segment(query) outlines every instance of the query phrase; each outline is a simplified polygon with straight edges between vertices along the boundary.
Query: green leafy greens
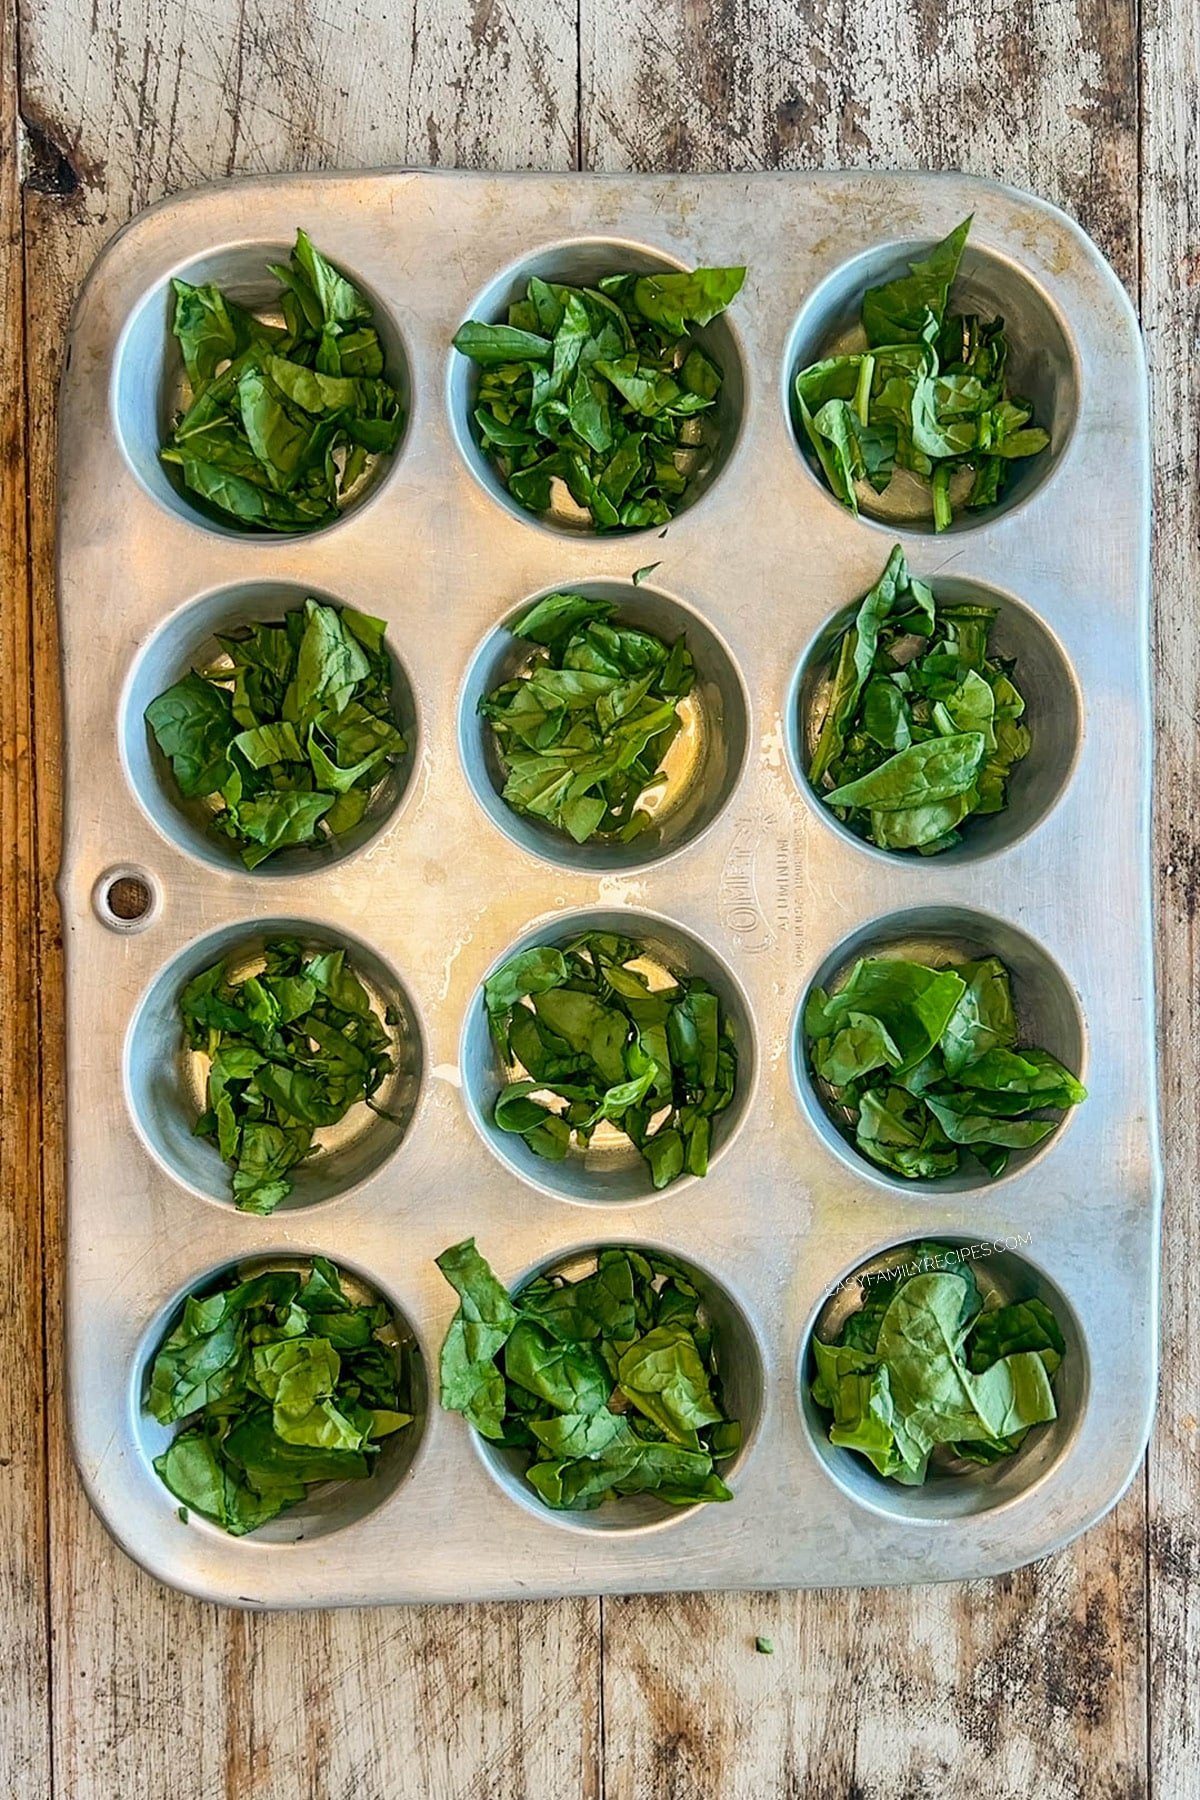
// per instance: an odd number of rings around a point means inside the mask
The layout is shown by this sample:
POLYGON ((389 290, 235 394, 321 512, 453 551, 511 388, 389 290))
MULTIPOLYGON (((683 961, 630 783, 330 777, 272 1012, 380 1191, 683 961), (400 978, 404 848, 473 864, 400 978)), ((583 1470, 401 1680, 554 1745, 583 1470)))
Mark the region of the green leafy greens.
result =
POLYGON ((210 284, 197 286, 175 277, 173 330, 183 356, 190 396, 160 454, 207 511, 251 529, 287 533, 306 531, 331 522, 366 472, 371 458, 394 450, 404 423, 400 396, 385 378, 383 353, 370 305, 362 293, 317 251, 302 229, 287 264, 270 266, 281 285, 282 326, 268 325, 210 284))
POLYGON ((808 771, 815 790, 858 835, 884 849, 934 854, 958 842, 962 824, 1005 807, 1012 767, 1028 753, 1031 735, 1022 721, 1025 703, 1014 679, 1012 663, 988 656, 989 640, 997 609, 979 604, 936 605, 930 588, 910 574, 902 548, 895 546, 881 578, 861 601, 854 624, 843 633, 831 656, 828 700, 808 771))
POLYGON ((949 299, 971 223, 970 216, 924 257, 909 264, 909 274, 866 291, 861 305, 862 349, 828 356, 797 373, 794 393, 800 422, 833 494, 856 515, 859 509, 858 483, 864 482, 881 495, 899 469, 928 481, 936 530, 950 526, 955 503, 977 510, 999 499, 1015 461, 1040 454, 1051 442, 1046 431, 1032 424, 1033 405, 1009 393, 1006 369, 1009 351, 1003 320, 947 312, 949 299))
POLYGON ((393 1068, 390 1034, 342 950, 308 950, 292 939, 268 941, 257 973, 235 973, 236 958, 222 960, 199 972, 178 998, 186 1045, 207 1057, 206 1109, 193 1127, 196 1134, 214 1143, 233 1170, 232 1191, 241 1211, 270 1214, 292 1190, 291 1170, 312 1152, 314 1131, 337 1123, 357 1101, 368 1103, 393 1068))
POLYGON ((515 502, 537 515, 550 511, 563 487, 577 507, 599 531, 666 525, 678 509, 691 480, 702 472, 713 446, 703 418, 714 407, 723 381, 722 371, 690 334, 725 310, 743 286, 744 267, 649 275, 628 272, 603 277, 595 288, 567 286, 533 277, 502 323, 467 321, 455 335, 455 347, 481 367, 473 415, 481 444, 515 502))
POLYGON ((638 803, 649 789, 666 779, 659 769, 681 726, 678 704, 692 689, 696 670, 681 637, 670 647, 649 632, 613 623, 614 605, 567 591, 542 598, 509 627, 513 634, 539 647, 540 653, 517 678, 501 684, 481 700, 479 710, 491 722, 506 773, 503 797, 515 810, 547 822, 582 843, 595 835, 630 840, 651 823, 652 813, 638 803))
POLYGON ((881 1475, 906 1485, 920 1485, 926 1478, 933 1453, 943 1467, 950 1458, 986 1465, 1017 1453, 1031 1427, 1057 1417, 1051 1384, 1065 1353, 1063 1334, 1051 1309, 1037 1297, 985 1308, 974 1274, 952 1247, 924 1242, 907 1253, 903 1269, 871 1276, 861 1309, 851 1314, 835 1341, 811 1340, 815 1377, 810 1388, 815 1405, 832 1415, 828 1440, 863 1455, 881 1475))
POLYGON ((510 1298, 470 1238, 441 1254, 437 1264, 461 1298, 440 1354, 442 1407, 462 1413, 483 1436, 505 1447, 530 1453, 524 1476, 544 1503, 554 1509, 589 1510, 620 1496, 649 1492, 676 1506, 733 1497, 714 1467, 734 1454, 740 1444, 740 1426, 723 1415, 713 1335, 694 1283, 671 1260, 622 1246, 600 1251, 594 1272, 573 1280, 557 1273, 537 1277, 510 1298))
POLYGON ((517 953, 485 981, 484 1000, 493 1040, 507 1069, 524 1071, 503 1088, 494 1105, 493 1119, 499 1130, 519 1134, 535 1154, 556 1162, 565 1159, 574 1144, 585 1148, 600 1121, 608 1120, 629 1137, 648 1163, 656 1190, 686 1173, 702 1177, 707 1172, 712 1118, 731 1104, 736 1084, 737 1054, 732 1028, 715 992, 699 977, 674 976, 667 985, 652 986, 649 970, 662 971, 652 954, 631 939, 593 931, 562 947, 541 945, 517 953))
POLYGON ((211 667, 194 670, 150 702, 145 715, 159 749, 169 760, 182 797, 207 801, 213 808, 210 828, 239 845, 245 866, 254 868, 283 847, 333 842, 363 819, 373 791, 408 748, 394 716, 391 661, 383 642, 384 621, 309 599, 275 623, 251 624, 217 638, 223 657, 211 667))
POLYGON ((849 1124, 859 1151, 876 1164, 907 1179, 933 1179, 956 1172, 963 1149, 971 1151, 993 1177, 1003 1173, 1012 1151, 1037 1146, 1060 1122, 1045 1115, 1083 1102, 1087 1089, 1045 1049, 1020 1047, 1007 969, 996 956, 937 969, 896 958, 859 959, 845 985, 831 995, 814 986, 805 1004, 804 1027, 811 1070, 826 1087, 834 1109, 849 1124))
POLYGON ((313 1483, 369 1478, 376 1464, 381 1440, 412 1423, 402 1396, 406 1371, 389 1310, 382 1302, 355 1305, 344 1292, 337 1268, 316 1256, 306 1277, 292 1270, 269 1270, 245 1280, 235 1273, 214 1290, 188 1294, 178 1323, 159 1346, 150 1371, 145 1407, 162 1424, 184 1423, 154 1467, 176 1499, 237 1535, 252 1531, 304 1499, 313 1483))

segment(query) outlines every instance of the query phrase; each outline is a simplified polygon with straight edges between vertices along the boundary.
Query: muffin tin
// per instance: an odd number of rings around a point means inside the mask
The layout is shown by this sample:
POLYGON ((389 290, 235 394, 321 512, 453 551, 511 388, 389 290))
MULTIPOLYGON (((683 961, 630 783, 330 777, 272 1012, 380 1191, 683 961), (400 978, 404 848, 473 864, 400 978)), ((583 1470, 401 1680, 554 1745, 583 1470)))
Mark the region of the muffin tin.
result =
POLYGON ((1149 1429, 1155 1381, 1159 1202, 1149 893, 1148 460, 1144 361, 1130 303, 1091 243, 1067 217, 1034 198, 956 175, 538 176, 382 172, 236 182, 162 203, 120 233, 98 263, 75 312, 62 398, 59 544, 67 767, 61 895, 68 964, 69 1237, 67 1379, 75 1454, 92 1503, 127 1551, 162 1580, 214 1600, 262 1607, 909 1581, 991 1574, 1051 1551, 1111 1507, 1138 1463, 1149 1429), (611 1242, 659 1247, 692 1264, 708 1295, 745 1434, 729 1505, 554 1515, 436 1397, 436 1355, 455 1302, 432 1259, 468 1233, 510 1284, 611 1242), (495 315, 525 275, 746 262, 746 288, 709 337, 725 368, 725 442, 705 486, 665 531, 595 537, 538 523, 507 501, 469 434, 470 367, 450 346, 463 318, 495 315), (178 1510, 149 1464, 162 1438, 140 1406, 147 1363, 183 1294, 234 1264, 325 1254, 390 1300, 416 1346, 417 1421, 371 1482, 330 1489, 241 1542, 178 1510), (253 305, 298 224, 376 300, 376 320, 410 410, 400 449, 337 524, 307 537, 250 537, 200 519, 170 484, 155 455, 179 385, 168 321, 169 276, 216 279, 253 305), (657 1193, 628 1159, 545 1165, 498 1141, 486 1113, 497 1084, 478 994, 486 972, 517 945, 603 919, 709 976, 723 992, 742 1048, 738 1100, 721 1122, 710 1174, 657 1193), (149 748, 141 710, 223 624, 278 613, 311 592, 384 616, 411 753, 349 846, 244 870, 177 805, 149 748), (936 859, 887 857, 848 837, 805 786, 802 715, 832 623, 876 580, 896 535, 935 590, 998 599, 997 648, 1018 654, 1035 742, 1013 781, 1011 809, 936 859), (999 1180, 905 1187, 859 1159, 824 1116, 806 1075, 797 1019, 806 988, 867 947, 919 944, 950 954, 978 943, 1005 956, 1025 1027, 1078 1066, 1091 1096, 1046 1144, 999 1180), (790 424, 789 376, 844 328, 860 291, 974 210, 961 293, 1009 318, 1016 374, 1055 440, 990 515, 962 516, 944 537, 848 515, 815 478, 790 424), (1037 1289, 1056 1304, 1072 1346, 1057 1387, 1061 1416, 1005 1465, 911 1491, 889 1486, 825 1442, 802 1376, 808 1333, 855 1268, 919 1237, 982 1245, 976 1277, 996 1294, 1037 1289), (269 1219, 238 1214, 209 1147, 189 1136, 193 1103, 171 1023, 172 995, 186 970, 282 925, 316 941, 345 942, 401 1015, 398 1127, 370 1118, 306 1170, 290 1203, 269 1219), (683 621, 702 673, 703 741, 686 801, 627 851, 563 846, 502 807, 475 699, 511 651, 500 626, 531 596, 593 585, 646 623, 683 621))

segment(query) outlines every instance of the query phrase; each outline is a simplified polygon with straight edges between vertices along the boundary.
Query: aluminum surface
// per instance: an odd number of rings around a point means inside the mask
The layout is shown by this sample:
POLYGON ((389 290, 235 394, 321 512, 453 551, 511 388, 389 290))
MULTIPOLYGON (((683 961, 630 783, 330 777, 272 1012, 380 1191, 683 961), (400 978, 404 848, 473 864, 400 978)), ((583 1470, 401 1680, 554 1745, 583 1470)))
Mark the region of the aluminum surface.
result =
POLYGON ((162 1580, 217 1601, 266 1606, 909 1581, 987 1575, 1049 1552, 1103 1514, 1132 1476, 1148 1434, 1155 1386, 1159 1202, 1149 884, 1148 429, 1143 354, 1128 300, 1093 246, 1063 214, 1029 197, 955 175, 519 176, 387 172, 232 183, 163 203, 119 234, 98 263, 75 313, 61 412, 60 573, 67 763, 62 899, 68 966, 68 1385, 75 1454, 93 1505, 128 1552, 162 1580), (562 1521, 513 1495, 460 1419, 430 1407, 420 1439, 341 1511, 314 1506, 297 1525, 238 1543, 194 1517, 185 1525, 150 1467, 138 1398, 144 1362, 183 1290, 241 1258, 321 1252, 367 1276, 404 1311, 431 1370, 455 1300, 432 1258, 470 1232, 505 1280, 601 1242, 659 1244, 707 1270, 737 1305, 762 1363, 760 1416, 733 1478, 736 1500, 625 1530, 562 1521), (783 396, 791 358, 840 307, 837 271, 882 245, 939 237, 973 208, 973 244, 1062 331, 1041 366, 1074 419, 1045 479, 1008 511, 943 537, 902 533, 916 573, 985 584, 1022 603, 1048 645, 1037 701, 1062 768, 1030 800, 1041 819, 977 857, 885 859, 844 838, 797 782, 788 724, 802 659, 818 632, 877 578, 895 533, 847 514, 813 479, 793 442, 783 396), (512 516, 469 469, 450 418, 453 331, 506 269, 578 238, 612 240, 616 268, 638 250, 682 264, 746 262, 749 279, 728 318, 746 389, 740 434, 718 478, 663 536, 572 537, 512 516), (637 1203, 578 1204, 525 1179, 495 1156, 463 1102, 462 1039, 484 973, 517 940, 574 912, 627 910, 671 920, 726 965, 745 994, 756 1042, 754 1091, 710 1175, 637 1203), (130 1020, 166 964, 212 932, 284 918, 368 944, 408 994, 425 1058, 412 1121, 400 1147, 339 1196, 260 1220, 177 1180, 135 1127, 130 1020), (518 603, 543 589, 629 575, 661 558, 648 587, 694 610, 729 651, 748 704, 747 755, 736 787, 711 827, 672 856, 633 872, 555 865, 503 835, 478 802, 460 756, 460 700, 476 655, 518 603), (139 660, 188 605, 223 588, 281 582, 381 614, 410 685, 418 731, 409 790, 370 843, 331 867, 258 877, 199 857, 167 836, 137 797, 139 660), (165 333, 164 279, 182 268, 262 263, 299 225, 374 294, 407 358, 412 411, 400 452, 363 506, 323 535, 263 542, 207 530, 147 491, 129 459, 153 470, 154 373, 145 349, 165 333), (1083 1035, 1090 1098, 1038 1156, 999 1182, 965 1191, 906 1191, 842 1153, 799 1094, 793 1030, 802 990, 854 934, 975 928, 993 918, 1018 959, 1018 994, 1083 1035), (796 1380, 807 1331, 839 1277, 885 1245, 929 1235, 1021 1241, 1024 1264, 1065 1302, 1076 1354, 1056 1427, 1009 1467, 914 1516, 910 1501, 829 1459, 812 1437, 796 1380), (149 876, 155 904, 142 930, 112 929, 93 906, 113 868, 149 876))

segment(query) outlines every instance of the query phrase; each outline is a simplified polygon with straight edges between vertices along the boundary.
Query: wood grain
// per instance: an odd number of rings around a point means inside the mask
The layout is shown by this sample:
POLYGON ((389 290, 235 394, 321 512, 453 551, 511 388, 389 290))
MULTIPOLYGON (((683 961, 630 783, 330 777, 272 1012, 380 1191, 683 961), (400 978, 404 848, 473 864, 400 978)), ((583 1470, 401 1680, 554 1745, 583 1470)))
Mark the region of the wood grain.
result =
POLYGON ((996 1581, 916 1589, 604 1602, 605 1800, 757 1800, 766 1795, 823 1800, 918 1800, 978 1794, 996 1800, 1068 1795, 1073 1800, 1131 1800, 1145 1793, 1143 1517, 1140 1503, 1121 1505, 1114 1526, 1097 1528, 1068 1553, 996 1581), (755 1651, 760 1634, 775 1646, 770 1656, 755 1651))
POLYGON ((37 797, 33 768, 32 650, 25 494, 25 400, 19 144, 15 106, 16 30, 14 13, 6 1, 0 11, 0 547, 0 1029, 0 1315, 0 1646, 0 1721, 13 1721, 13 1728, 0 1729, 0 1793, 40 1795, 49 1788, 48 1624, 46 1594, 46 1487, 43 1405, 37 1374, 43 1359, 39 1159, 40 1093, 36 862, 37 797))
POLYGON ((1136 281, 1138 114, 1138 65, 1134 7, 1123 0, 1079 0, 1071 6, 1034 6, 1008 0, 947 8, 937 0, 869 0, 857 5, 756 4, 756 0, 584 0, 581 9, 581 133, 585 166, 601 169, 781 168, 818 166, 955 168, 1013 182, 1061 202, 1093 233, 1126 283, 1136 281))
POLYGON ((1142 149, 1142 307, 1152 382, 1153 446, 1158 764, 1156 841, 1159 878, 1159 974, 1162 1099, 1168 1200, 1163 1265, 1163 1359, 1157 1422, 1149 1456, 1148 1528, 1150 1688, 1150 1775, 1155 1800, 1184 1800, 1195 1792, 1200 1750, 1200 1530, 1196 1518, 1200 1468, 1200 1305, 1197 1301, 1200 1217, 1196 1202, 1200 1134, 1195 1043, 1200 1026, 1200 844, 1196 830, 1200 793, 1200 637, 1197 627, 1197 593, 1200 582, 1200 381, 1195 354, 1200 327, 1200 198, 1195 177, 1200 141, 1200 26, 1194 5, 1155 0, 1143 14, 1142 67, 1147 104, 1142 149))
POLYGON ((9 1381, 0 1406, 0 1707, 0 1794, 78 1800, 468 1800, 662 1800, 962 1796, 1181 1800, 1195 1791, 1198 1621, 1196 1264, 1197 1218, 1183 1216, 1200 1150, 1196 1087, 1200 635, 1195 608, 1199 522, 1196 354, 1200 307, 1196 13, 1184 0, 1148 0, 1141 17, 1119 0, 1036 8, 1029 0, 798 5, 797 0, 537 0, 521 9, 493 0, 350 0, 347 6, 180 0, 49 0, 23 15, 20 36, 21 169, 11 105, 15 34, 4 15, 0 101, 0 409, 4 599, 0 617, 0 1084, 0 1277, 14 1301, 0 1316, 0 1368, 35 1368, 43 1340, 38 1268, 45 1201, 49 1467, 36 1384, 9 1381), (1160 932, 1167 1165, 1177 1209, 1168 1238, 1163 1408, 1148 1472, 1112 1516, 1065 1555, 1001 1581, 955 1588, 281 1616, 227 1615, 161 1590, 116 1552, 79 1493, 66 1451, 59 1380, 62 1117, 60 945, 52 882, 57 861, 59 750, 53 583, 53 401, 65 321, 78 283, 108 233, 161 194, 227 173, 406 161, 504 167, 957 166, 1017 182, 1061 201, 1095 235, 1144 307, 1156 396, 1160 932))

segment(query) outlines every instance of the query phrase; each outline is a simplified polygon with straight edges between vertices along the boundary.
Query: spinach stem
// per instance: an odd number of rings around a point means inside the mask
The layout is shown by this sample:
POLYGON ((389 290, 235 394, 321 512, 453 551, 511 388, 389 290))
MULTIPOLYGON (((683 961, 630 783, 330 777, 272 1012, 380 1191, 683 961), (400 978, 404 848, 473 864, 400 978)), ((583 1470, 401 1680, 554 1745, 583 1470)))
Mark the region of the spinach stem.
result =
POLYGON ((869 423, 869 408, 876 358, 870 354, 864 354, 860 363, 858 378, 854 399, 854 409, 860 422, 865 428, 869 423))

